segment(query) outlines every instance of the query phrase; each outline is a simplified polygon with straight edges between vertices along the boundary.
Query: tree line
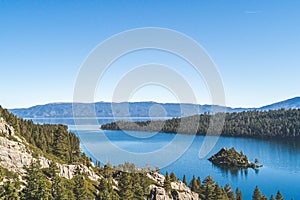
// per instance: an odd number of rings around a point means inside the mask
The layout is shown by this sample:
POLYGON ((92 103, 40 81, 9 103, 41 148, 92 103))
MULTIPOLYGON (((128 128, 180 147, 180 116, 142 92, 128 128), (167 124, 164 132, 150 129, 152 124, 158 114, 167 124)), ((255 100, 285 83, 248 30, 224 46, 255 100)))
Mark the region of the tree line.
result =
MULTIPOLYGON (((280 110, 264 111, 250 111, 231 113, 218 113, 213 115, 217 119, 221 119, 224 115, 225 119, 221 135, 225 136, 240 137, 262 137, 260 138, 279 137, 294 138, 300 136, 300 109, 291 109, 287 110, 281 109, 280 110)), ((116 130, 121 130, 150 131, 172 133, 180 133, 189 134, 206 135, 207 131, 209 127, 212 114, 205 113, 203 114, 181 118, 174 118, 166 120, 132 122, 124 121, 119 121, 101 125, 101 129, 116 130)), ((216 134, 213 131, 212 134, 216 134)))

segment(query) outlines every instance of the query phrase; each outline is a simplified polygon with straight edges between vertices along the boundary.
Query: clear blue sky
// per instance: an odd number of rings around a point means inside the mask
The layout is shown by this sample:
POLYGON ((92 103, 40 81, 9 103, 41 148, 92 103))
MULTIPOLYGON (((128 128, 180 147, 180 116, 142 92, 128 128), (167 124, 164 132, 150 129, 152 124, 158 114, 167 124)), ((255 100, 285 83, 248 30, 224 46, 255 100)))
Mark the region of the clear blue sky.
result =
MULTIPOLYGON (((274 0, 230 1, 221 0, 203 1, 176 1, 172 0, 160 1, 151 0, 111 1, 19 1, 0 0, 0 65, 1 69, 0 88, 1 93, 0 100, 1 105, 8 108, 25 107, 52 102, 72 101, 74 85, 80 66, 91 50, 102 41, 115 34, 128 29, 153 26, 173 29, 191 37, 203 46, 215 62, 221 74, 225 88, 227 105, 235 107, 259 106, 292 97, 300 95, 300 1, 280 1, 274 0)), ((170 95, 160 91, 161 95, 156 95, 146 88, 135 95, 137 100, 148 100, 154 100, 164 102, 173 100, 170 95)), ((99 91, 96 96, 97 100, 109 101, 109 96, 99 91)), ((149 60, 149 51, 143 56, 134 56, 142 63, 149 60)), ((201 95, 199 91, 199 103, 210 103, 208 98, 201 95)), ((112 73, 121 73, 116 65, 112 73)), ((157 56, 158 59, 165 59, 169 56, 157 56)))

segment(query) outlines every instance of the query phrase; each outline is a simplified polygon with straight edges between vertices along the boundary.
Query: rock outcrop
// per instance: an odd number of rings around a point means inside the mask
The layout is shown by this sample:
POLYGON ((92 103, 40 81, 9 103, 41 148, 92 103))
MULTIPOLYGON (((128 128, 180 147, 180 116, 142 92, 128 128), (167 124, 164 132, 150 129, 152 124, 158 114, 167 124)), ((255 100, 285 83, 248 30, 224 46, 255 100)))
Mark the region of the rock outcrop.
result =
POLYGON ((182 182, 178 180, 174 182, 171 182, 171 187, 172 191, 168 194, 164 188, 163 187, 163 183, 164 185, 165 178, 163 175, 156 172, 152 172, 147 174, 148 177, 157 183, 157 185, 151 184, 149 190, 150 188, 150 194, 148 198, 150 200, 198 200, 200 199, 198 194, 194 192, 182 182))
POLYGON ((150 185, 149 188, 150 186, 149 190, 150 188, 150 194, 147 198, 147 200, 172 200, 172 196, 171 195, 166 193, 165 189, 162 187, 161 187, 154 185, 150 185))
POLYGON ((32 160, 32 155, 25 145, 19 142, 14 141, 10 140, 5 137, 0 137, 0 150, 1 148, 0 155, 0 165, 5 168, 9 169, 11 171, 16 172, 20 174, 24 174, 26 172, 24 168, 24 166, 29 166, 32 160))
POLYGON ((237 152, 234 148, 229 149, 225 148, 222 148, 220 151, 208 159, 210 161, 214 164, 218 166, 228 167, 245 168, 258 168, 263 166, 258 164, 249 162, 247 156, 242 153, 237 152))
POLYGON ((157 172, 149 172, 148 174, 147 172, 147 177, 154 181, 160 185, 163 185, 165 180, 165 176, 164 176, 161 174, 157 172))
POLYGON ((19 137, 14 134, 14 128, 9 125, 5 122, 3 118, 0 118, 0 150, 1 148, 0 155, 0 165, 5 168, 10 170, 11 171, 16 172, 20 174, 24 174, 26 172, 24 168, 24 166, 29 166, 32 160, 32 154, 30 150, 21 142, 23 142, 19 137))
POLYGON ((14 135, 14 128, 8 124, 6 122, 1 116, 0 118, 0 133, 4 133, 9 136, 10 135, 14 135))
POLYGON ((100 179, 100 175, 99 177, 93 170, 88 168, 87 166, 83 165, 79 165, 61 164, 57 164, 59 171, 59 176, 60 176, 64 177, 68 179, 72 179, 73 178, 75 169, 78 167, 80 168, 80 171, 86 174, 90 180, 97 181, 100 179))

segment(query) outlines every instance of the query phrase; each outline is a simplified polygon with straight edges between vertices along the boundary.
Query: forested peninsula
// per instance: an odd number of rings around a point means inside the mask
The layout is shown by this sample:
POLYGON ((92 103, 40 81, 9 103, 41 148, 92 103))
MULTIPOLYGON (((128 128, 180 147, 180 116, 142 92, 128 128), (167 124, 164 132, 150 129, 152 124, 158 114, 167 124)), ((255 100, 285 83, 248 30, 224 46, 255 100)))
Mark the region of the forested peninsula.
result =
MULTIPOLYGON (((215 117, 219 118, 225 115, 225 120, 221 135, 223 136, 240 137, 247 137, 268 138, 272 137, 291 138, 300 138, 300 109, 288 109, 290 110, 280 109, 281 110, 263 111, 248 111, 236 113, 217 113, 215 117)), ((171 133, 196 134, 197 135, 206 135, 210 122, 212 114, 205 113, 205 114, 196 115, 182 118, 174 118, 166 120, 145 121, 135 122, 120 121, 101 125, 101 129, 108 130, 117 130, 148 131, 171 133), (198 126, 195 133, 190 131, 194 127, 198 126)))

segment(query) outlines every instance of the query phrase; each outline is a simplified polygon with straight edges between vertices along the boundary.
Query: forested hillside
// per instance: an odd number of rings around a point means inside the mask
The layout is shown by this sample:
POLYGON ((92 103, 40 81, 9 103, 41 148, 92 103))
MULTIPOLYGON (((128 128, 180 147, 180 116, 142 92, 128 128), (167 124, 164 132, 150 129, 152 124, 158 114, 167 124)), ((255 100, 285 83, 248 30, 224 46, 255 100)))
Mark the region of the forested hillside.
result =
MULTIPOLYGON (((281 110, 267 111, 251 111, 236 113, 226 113, 224 126, 222 132, 222 136, 245 137, 261 137, 265 138, 270 137, 300 137, 300 109, 292 109, 288 110, 280 109, 281 110)), ((184 118, 185 124, 181 124, 181 118, 175 118, 163 121, 157 121, 129 122, 122 121, 102 125, 101 128, 106 129, 119 130, 121 126, 123 129, 128 130, 151 131, 158 131, 170 133, 178 133, 178 127, 180 126, 180 133, 195 134, 190 132, 191 127, 195 127, 198 122, 199 124, 196 134, 199 135, 206 135, 209 126, 211 115, 209 114, 203 114, 184 118), (162 122, 165 125, 161 126, 162 122)), ((223 115, 222 113, 218 113, 215 115, 223 115)))
POLYGON ((25 120, 17 117, 11 113, 7 109, 3 109, 0 105, 0 116, 9 124, 14 127, 15 133, 25 138, 28 143, 35 147, 39 148, 43 152, 54 156, 58 158, 62 161, 68 163, 74 163, 88 159, 80 152, 80 141, 74 133, 68 132, 68 128, 64 125, 36 124, 29 120, 25 120))

